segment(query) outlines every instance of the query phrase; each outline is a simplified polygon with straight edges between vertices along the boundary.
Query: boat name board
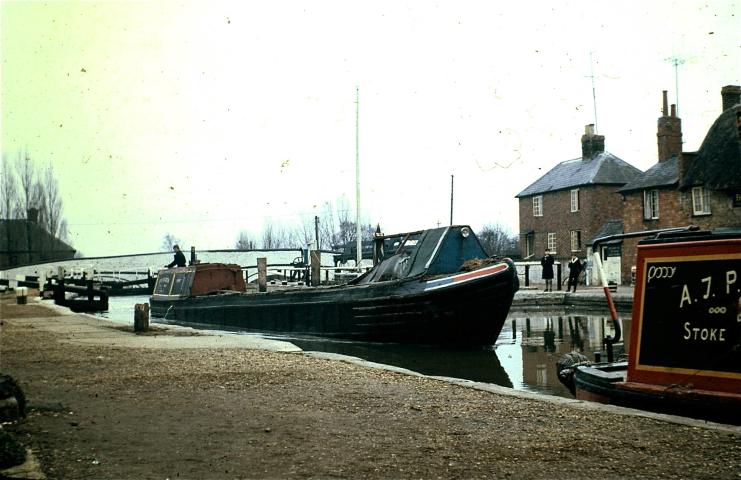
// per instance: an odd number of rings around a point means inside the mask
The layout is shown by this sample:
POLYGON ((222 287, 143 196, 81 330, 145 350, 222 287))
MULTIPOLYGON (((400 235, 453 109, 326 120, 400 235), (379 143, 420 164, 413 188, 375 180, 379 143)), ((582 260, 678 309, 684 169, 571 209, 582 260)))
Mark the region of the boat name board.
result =
POLYGON ((741 355, 739 348, 741 337, 741 253, 729 253, 702 255, 692 255, 688 252, 682 256, 661 256, 645 258, 639 276, 636 299, 639 303, 634 311, 634 324, 637 328, 635 373, 641 370, 677 374, 685 376, 708 376, 741 380, 741 355))

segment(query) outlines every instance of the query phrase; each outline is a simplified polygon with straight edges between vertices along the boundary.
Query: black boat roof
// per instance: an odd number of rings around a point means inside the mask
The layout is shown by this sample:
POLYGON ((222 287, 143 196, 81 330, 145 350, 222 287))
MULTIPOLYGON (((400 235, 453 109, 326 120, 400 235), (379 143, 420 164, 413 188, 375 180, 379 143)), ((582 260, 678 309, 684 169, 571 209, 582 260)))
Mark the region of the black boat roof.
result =
POLYGON ((660 233, 653 237, 644 239, 639 242, 640 245, 649 244, 672 243, 693 241, 717 240, 737 238, 741 238, 741 227, 733 227, 729 228, 722 228, 711 230, 691 230, 671 231, 664 233, 660 233))
POLYGON ((458 272, 466 261, 474 259, 486 259, 488 255, 469 226, 463 225, 456 225, 403 234, 392 235, 396 238, 404 238, 395 247, 394 252, 384 252, 383 261, 368 273, 356 279, 352 283, 361 284, 387 280, 415 277, 425 274, 430 275, 448 274, 458 272))

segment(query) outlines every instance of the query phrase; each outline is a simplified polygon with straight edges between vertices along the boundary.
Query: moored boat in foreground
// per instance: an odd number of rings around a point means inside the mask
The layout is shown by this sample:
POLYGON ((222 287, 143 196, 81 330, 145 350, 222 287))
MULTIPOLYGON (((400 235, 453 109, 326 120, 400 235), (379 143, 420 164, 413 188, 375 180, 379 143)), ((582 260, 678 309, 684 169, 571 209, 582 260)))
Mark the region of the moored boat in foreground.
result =
POLYGON ((590 364, 585 357, 565 359, 573 365, 561 365, 559 375, 580 399, 739 425, 741 421, 741 234, 739 230, 713 231, 673 230, 640 242, 638 246, 636 284, 634 298, 629 352, 627 361, 590 364))
POLYGON ((448 344, 493 344, 500 332, 519 284, 515 267, 510 259, 496 260, 490 259, 468 226, 451 226, 416 232, 378 237, 377 242, 380 262, 368 272, 344 285, 283 289, 260 293, 246 291, 240 267, 236 265, 197 264, 187 267, 161 270, 150 302, 152 315, 181 323, 243 329, 247 331, 317 336, 365 341, 448 344), (384 253, 383 246, 392 250, 384 253))

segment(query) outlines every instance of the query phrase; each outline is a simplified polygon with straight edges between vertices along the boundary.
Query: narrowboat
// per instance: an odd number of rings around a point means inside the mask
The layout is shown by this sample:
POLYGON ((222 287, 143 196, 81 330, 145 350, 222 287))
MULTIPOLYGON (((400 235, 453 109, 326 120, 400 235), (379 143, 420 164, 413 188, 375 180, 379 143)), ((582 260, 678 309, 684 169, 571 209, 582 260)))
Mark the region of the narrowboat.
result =
MULTIPOLYGON (((636 273, 630 342, 627 361, 590 364, 585 357, 570 361, 572 369, 559 367, 559 377, 574 382, 569 385, 577 398, 662 413, 678 415, 737 425, 741 424, 741 230, 705 231, 689 228, 659 232, 638 243, 636 273), (569 369, 574 376, 569 380, 569 369)), ((614 339, 607 336, 608 357, 612 357, 610 349, 614 339)), ((614 236, 609 238, 639 236, 640 233, 614 236)))
POLYGON ((470 227, 459 225, 385 236, 377 234, 375 250, 378 261, 372 269, 343 285, 291 288, 262 292, 247 292, 240 265, 197 264, 186 267, 160 270, 150 302, 152 316, 184 324, 240 329, 252 332, 312 336, 363 341, 432 344, 493 344, 501 330, 519 285, 515 266, 510 259, 497 260, 488 256, 470 227))

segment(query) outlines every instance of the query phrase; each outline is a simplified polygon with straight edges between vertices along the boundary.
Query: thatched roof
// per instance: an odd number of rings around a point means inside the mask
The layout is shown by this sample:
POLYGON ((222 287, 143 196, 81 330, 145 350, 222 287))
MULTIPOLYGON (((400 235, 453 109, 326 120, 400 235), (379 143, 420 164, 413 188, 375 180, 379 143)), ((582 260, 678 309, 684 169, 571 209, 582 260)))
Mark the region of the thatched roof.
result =
POLYGON ((685 189, 700 185, 716 190, 724 190, 737 191, 741 190, 741 135, 739 123, 739 116, 741 116, 741 105, 735 105, 722 113, 709 130, 698 152, 696 158, 688 169, 681 184, 679 189, 685 189))

